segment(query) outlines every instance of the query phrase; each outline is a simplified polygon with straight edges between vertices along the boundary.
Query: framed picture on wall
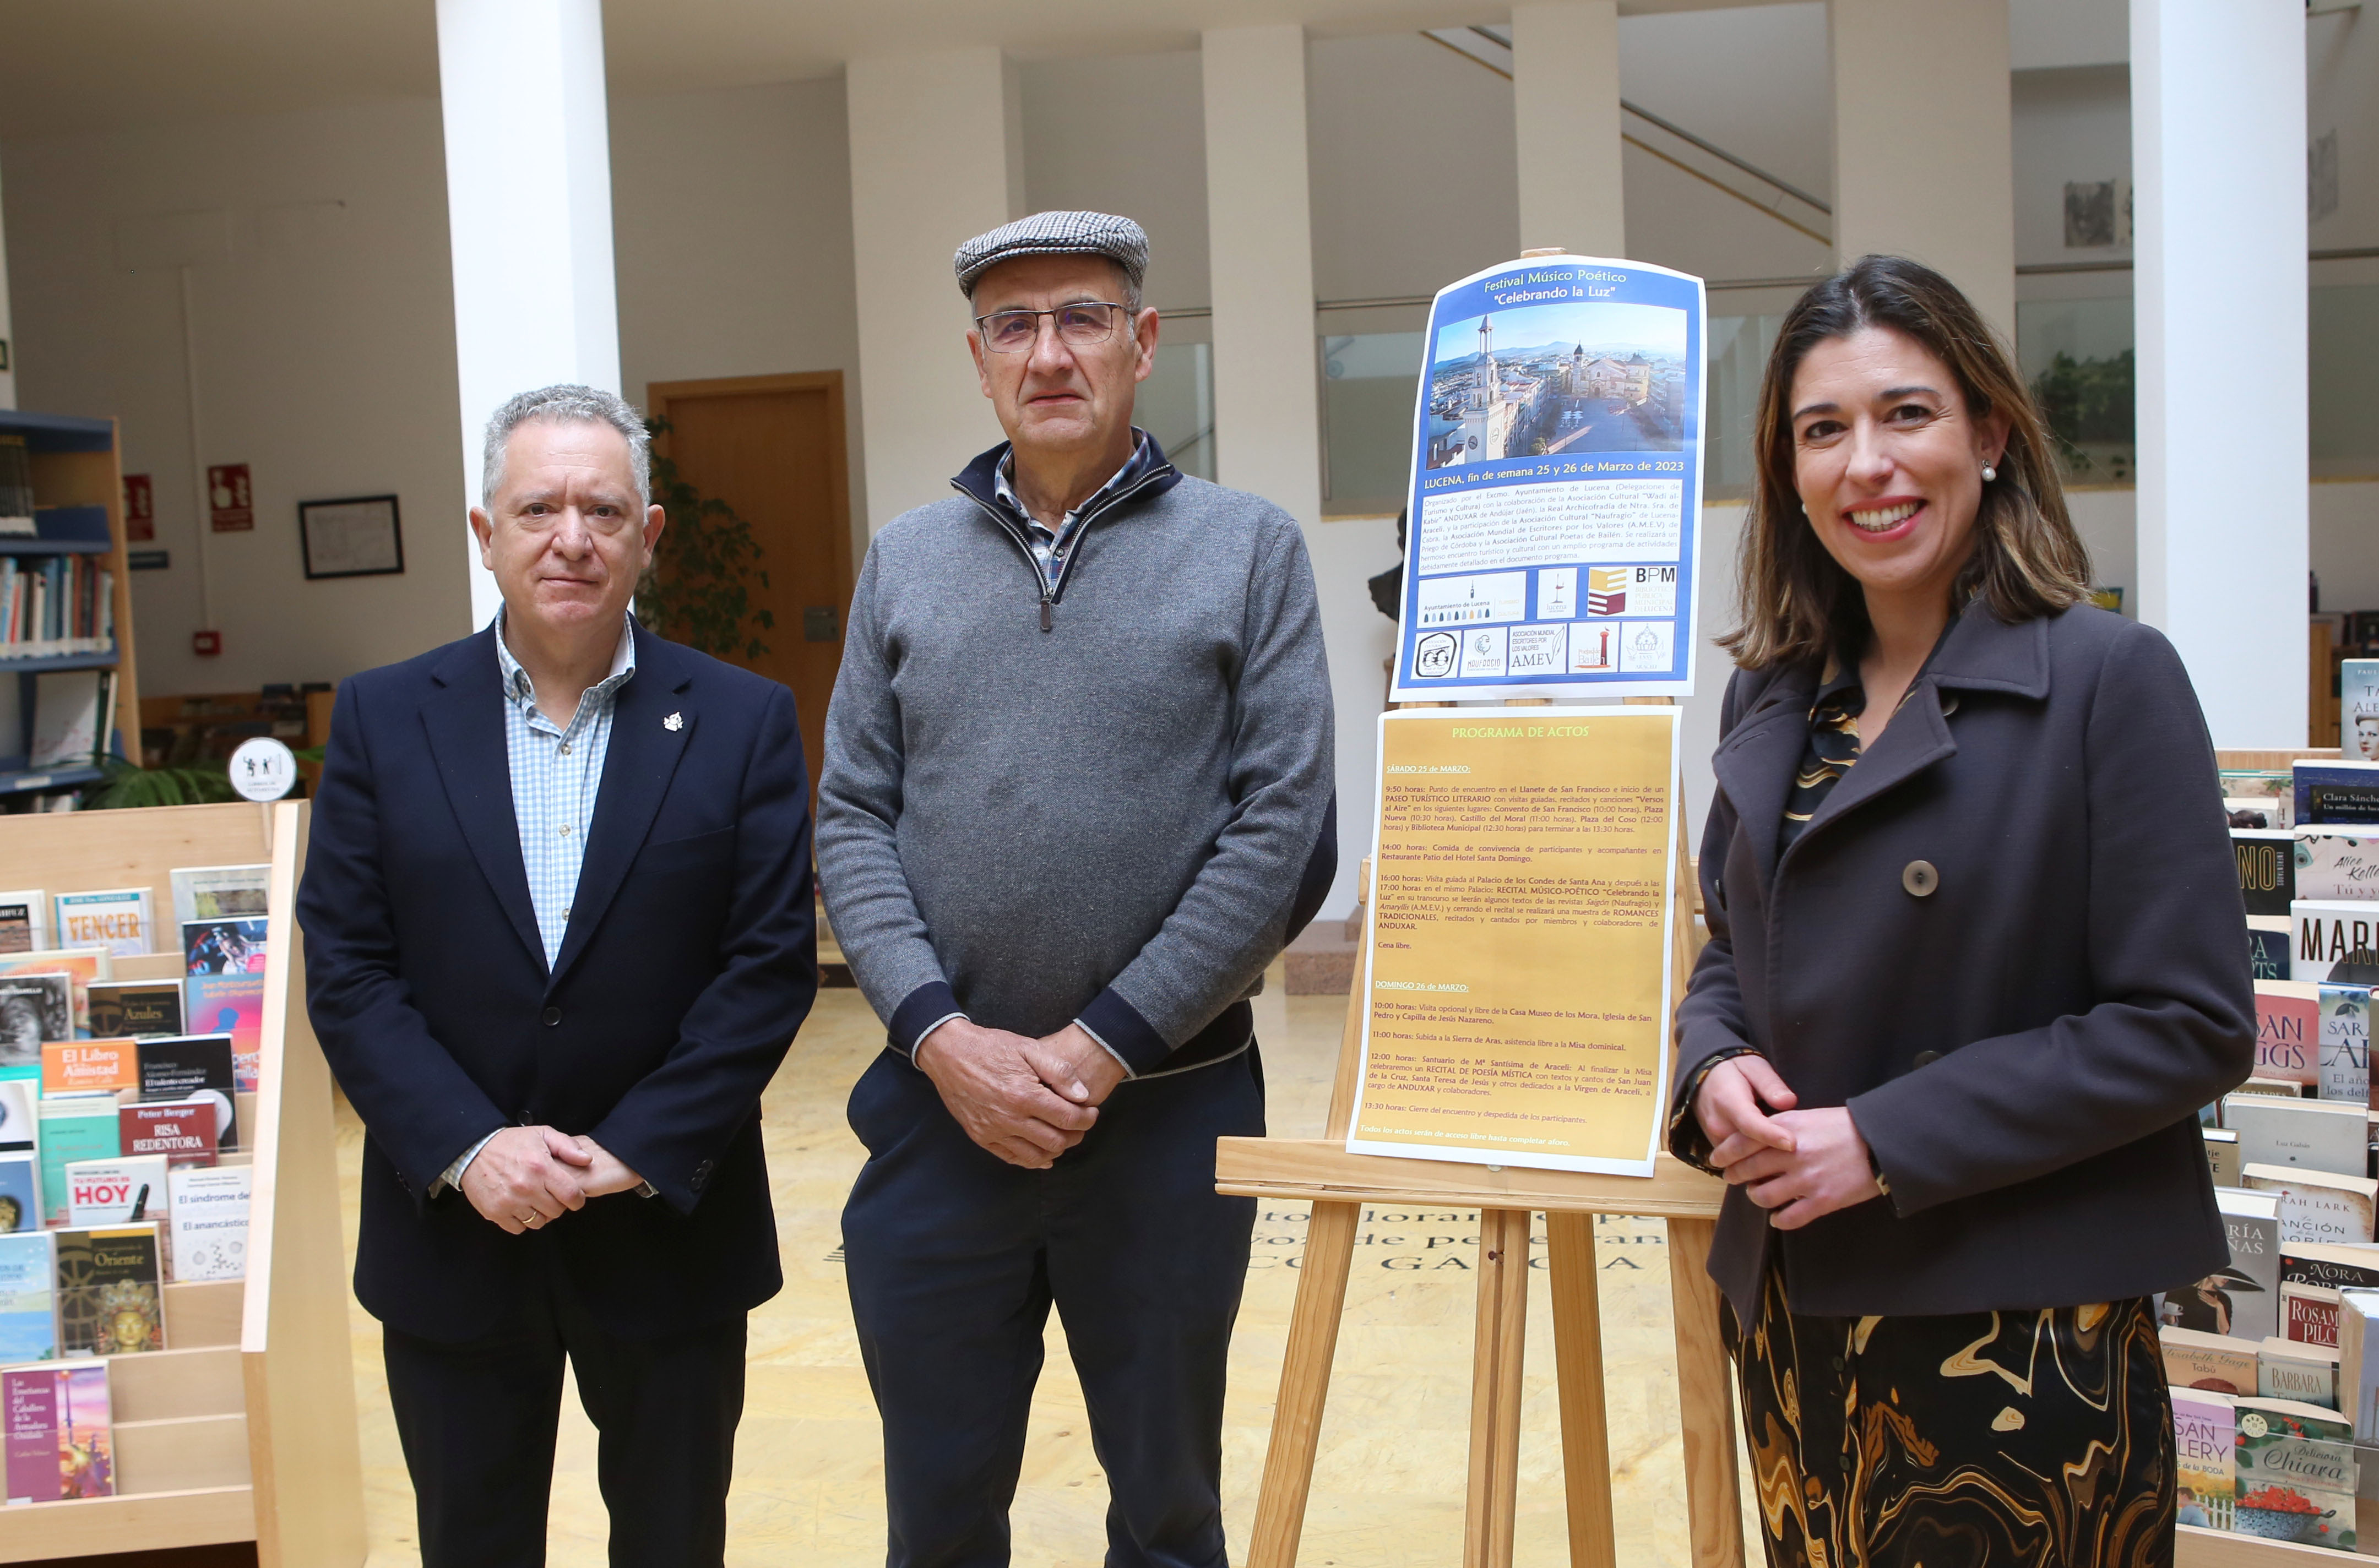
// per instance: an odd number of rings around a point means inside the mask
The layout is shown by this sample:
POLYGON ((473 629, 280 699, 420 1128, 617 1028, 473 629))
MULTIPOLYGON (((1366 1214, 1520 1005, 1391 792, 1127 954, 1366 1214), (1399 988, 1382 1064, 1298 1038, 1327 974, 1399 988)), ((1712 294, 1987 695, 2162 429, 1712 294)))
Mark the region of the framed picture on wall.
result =
POLYGON ((298 510, 305 573, 308 580, 404 573, 398 497, 385 495, 299 502, 298 510))

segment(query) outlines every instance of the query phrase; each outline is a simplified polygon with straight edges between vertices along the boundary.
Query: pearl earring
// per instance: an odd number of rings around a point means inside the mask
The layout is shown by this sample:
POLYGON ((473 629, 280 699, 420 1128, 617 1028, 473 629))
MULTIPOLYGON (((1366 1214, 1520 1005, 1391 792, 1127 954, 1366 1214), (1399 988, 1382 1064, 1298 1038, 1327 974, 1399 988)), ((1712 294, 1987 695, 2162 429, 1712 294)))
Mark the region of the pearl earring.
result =
POLYGON ((1995 481, 1997 475, 1996 467, 1992 464, 1987 463, 1981 469, 1981 476, 1986 483, 1995 481))

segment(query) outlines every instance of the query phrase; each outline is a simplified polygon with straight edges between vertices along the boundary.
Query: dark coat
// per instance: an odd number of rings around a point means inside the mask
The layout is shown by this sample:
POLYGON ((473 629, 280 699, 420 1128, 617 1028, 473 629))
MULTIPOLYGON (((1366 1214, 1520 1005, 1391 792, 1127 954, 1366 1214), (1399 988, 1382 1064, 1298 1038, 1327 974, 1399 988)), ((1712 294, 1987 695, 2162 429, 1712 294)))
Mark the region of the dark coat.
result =
POLYGON ((637 673, 622 687, 573 912, 557 961, 549 974, 518 841, 493 631, 348 680, 340 689, 296 911, 306 937, 309 1015, 331 1067, 366 1128, 356 1292, 373 1315, 416 1336, 453 1343, 494 1330, 533 1281, 538 1249, 550 1249, 607 1330, 634 1339, 722 1320, 767 1299, 782 1285, 757 1104, 816 992, 808 782, 790 691, 636 629, 637 673), (597 1198, 534 1235, 508 1236, 453 1189, 428 1194, 451 1162, 494 1129, 538 1123, 594 1138, 658 1189, 597 1198))
MULTIPOLYGON (((1749 1045, 1767 1056, 1806 1109, 1847 1105, 1889 1183, 1890 1194, 1782 1234, 1740 1189, 1728 1192, 1708 1266, 1744 1321, 1751 1321, 1769 1248, 1778 1243, 1792 1309, 1823 1315, 1936 1314, 2108 1301, 2168 1289, 2222 1268, 2228 1258, 2195 1112, 2249 1076, 2255 1036, 2244 916, 2208 733, 2179 656, 2156 631, 2092 607, 2008 626, 1976 600, 1961 616, 1878 742, 1843 776, 1781 862, 1778 833, 1819 674, 1811 665, 1737 672, 1726 694, 1700 872, 1711 935, 1678 1013, 1678 1094, 1713 1054, 1749 1045)), ((1681 1158, 1706 1148, 1688 1112, 1671 1140, 1681 1158)))

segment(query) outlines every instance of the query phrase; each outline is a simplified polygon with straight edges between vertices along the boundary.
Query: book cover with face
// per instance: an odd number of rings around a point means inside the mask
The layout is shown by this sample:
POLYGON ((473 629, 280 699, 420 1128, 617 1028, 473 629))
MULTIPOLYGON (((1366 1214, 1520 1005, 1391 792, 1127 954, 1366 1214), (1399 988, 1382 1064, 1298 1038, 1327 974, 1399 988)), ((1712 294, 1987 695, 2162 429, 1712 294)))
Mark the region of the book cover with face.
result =
POLYGON ((227 1034, 231 1039, 235 1079, 239 1092, 253 1092, 257 1090, 265 993, 265 976, 260 973, 191 974, 185 982, 189 1034, 227 1034))
POLYGON ((133 1227, 97 1229, 61 1229, 55 1235, 60 1345, 65 1356, 136 1354, 166 1349, 163 1297, 163 1272, 158 1226, 153 1223, 133 1227))
POLYGON ((2320 988, 2321 1031, 2318 1084, 2320 1098, 2369 1107, 2369 1023, 2372 992, 2367 986, 2325 985, 2320 988))

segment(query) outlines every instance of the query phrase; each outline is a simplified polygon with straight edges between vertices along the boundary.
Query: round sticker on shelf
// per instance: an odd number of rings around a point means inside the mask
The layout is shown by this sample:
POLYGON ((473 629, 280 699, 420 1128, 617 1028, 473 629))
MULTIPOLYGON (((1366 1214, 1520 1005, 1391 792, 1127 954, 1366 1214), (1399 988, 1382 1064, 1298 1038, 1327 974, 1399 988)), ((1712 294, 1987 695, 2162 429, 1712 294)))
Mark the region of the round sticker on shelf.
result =
POLYGON ((294 788, 297 778, 296 758, 288 746, 279 740, 260 737, 247 740, 233 753, 228 765, 231 782, 237 793, 249 801, 271 802, 282 799, 294 788))

